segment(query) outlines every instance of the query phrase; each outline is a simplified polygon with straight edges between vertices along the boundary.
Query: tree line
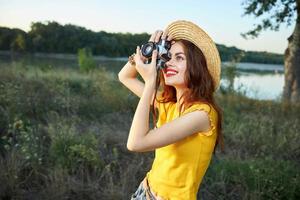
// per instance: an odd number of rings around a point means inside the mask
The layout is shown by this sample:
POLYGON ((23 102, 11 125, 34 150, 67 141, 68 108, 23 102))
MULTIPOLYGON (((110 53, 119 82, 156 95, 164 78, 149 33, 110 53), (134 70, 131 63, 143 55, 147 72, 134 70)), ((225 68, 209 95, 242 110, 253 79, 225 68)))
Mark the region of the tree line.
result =
MULTIPOLYGON (((37 52, 50 53, 67 53, 76 54, 79 49, 86 48, 91 49, 92 55, 100 55, 112 57, 126 57, 134 52, 137 45, 140 45, 148 41, 150 35, 147 33, 134 34, 130 33, 110 33, 103 31, 95 32, 82 27, 70 24, 62 25, 56 22, 36 22, 31 24, 31 28, 28 32, 15 28, 0 27, 0 50, 24 53, 33 53, 37 52)), ((235 47, 226 47, 225 45, 217 44, 217 47, 220 52, 221 60, 224 61, 235 61, 261 63, 279 64, 283 64, 283 55, 265 52, 247 51, 242 50, 235 47)))

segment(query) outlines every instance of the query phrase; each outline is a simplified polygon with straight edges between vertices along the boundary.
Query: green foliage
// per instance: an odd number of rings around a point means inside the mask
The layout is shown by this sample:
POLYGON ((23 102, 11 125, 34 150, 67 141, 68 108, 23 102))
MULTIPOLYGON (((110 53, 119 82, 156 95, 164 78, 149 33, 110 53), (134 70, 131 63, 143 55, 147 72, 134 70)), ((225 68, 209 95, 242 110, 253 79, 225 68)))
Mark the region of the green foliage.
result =
POLYGON ((300 157, 300 151, 298 141, 300 138, 299 129, 300 131, 300 125, 299 121, 300 117, 299 113, 300 105, 298 104, 288 104, 269 101, 259 101, 248 99, 242 96, 228 94, 225 96, 219 96, 218 101, 219 101, 224 112, 224 127, 223 132, 226 137, 226 142, 232 153, 239 157, 246 158, 252 157, 257 158, 263 158, 270 157, 274 159, 292 160, 297 161, 300 157))
MULTIPOLYGON (((103 69, 96 69, 91 73, 79 73, 77 69, 50 68, 45 71, 25 65, 21 63, 16 66, 1 66, 0 79, 0 149, 4 155, 0 157, 0 199, 7 199, 54 199, 128 199, 151 166, 153 157, 152 153, 139 154, 129 153, 126 147, 126 141, 131 122, 138 99, 134 96, 117 81, 115 74, 110 73, 103 69)), ((219 154, 215 155, 200 187, 199 199, 299 199, 300 185, 299 165, 300 153, 299 143, 300 117, 300 105, 269 101, 260 101, 248 99, 240 94, 232 93, 217 93, 216 97, 224 113, 223 131, 225 139, 225 154, 219 154)), ((229 80, 234 76, 234 68, 227 71, 229 80)))
POLYGON ((26 181, 26 178, 28 181, 28 171, 24 170, 26 165, 26 162, 23 156, 20 155, 19 152, 12 150, 5 155, 5 158, 0 157, 0 183, 1 181, 0 190, 0 198, 3 199, 10 199, 10 197, 22 197, 24 193, 19 187, 26 181))
POLYGON ((24 159, 24 164, 27 166, 36 167, 41 165, 48 150, 47 137, 42 130, 41 126, 33 127, 29 122, 25 123, 20 119, 15 119, 13 123, 9 124, 9 128, 6 135, 2 136, 1 139, 3 141, 6 152, 15 151, 19 153, 24 159))
POLYGON ((23 51, 28 50, 26 45, 30 43, 30 42, 28 39, 28 34, 22 30, 18 29, 11 29, 3 27, 0 27, 0 50, 4 50, 23 51))
POLYGON ((283 54, 278 54, 265 52, 261 52, 247 51, 242 50, 235 47, 228 47, 224 45, 217 45, 217 47, 220 53, 221 59, 223 61, 227 61, 236 63, 241 62, 261 63, 270 64, 283 64, 284 58, 283 54))
POLYGON ((79 68, 81 72, 89 72, 95 69, 96 65, 96 63, 93 57, 91 50, 87 48, 83 48, 78 50, 78 60, 79 68))
MULTIPOLYGON (((50 70, 44 72, 38 69, 28 68, 28 70, 22 67, 16 69, 12 68, 3 68, 0 74, 0 106, 6 109, 4 113, 14 113, 20 119, 31 119, 31 121, 36 121, 47 122, 48 114, 53 112, 66 117, 78 114, 82 117, 89 119, 99 119, 105 113, 124 110, 124 108, 133 107, 134 103, 128 101, 129 94, 125 88, 116 80, 116 76, 102 69, 96 70, 90 74, 81 74, 77 71, 64 69, 50 70), (121 88, 114 92, 115 88, 121 88)), ((10 123, 14 120, 14 116, 8 115, 10 123)))
MULTIPOLYGON (((112 57, 126 57, 134 52, 137 45, 140 45, 148 41, 150 35, 146 33, 137 34, 123 33, 108 33, 104 31, 96 32, 77 26, 69 24, 65 25, 61 25, 56 22, 47 22, 45 23, 37 22, 31 24, 31 30, 27 33, 18 29, 11 29, 3 27, 0 27, 0 50, 11 50, 11 48, 17 51, 31 52, 58 53, 68 53, 77 54, 79 49, 87 48, 95 55, 100 55, 112 57)), ((235 47, 227 47, 224 45, 217 45, 222 61, 230 61, 239 59, 243 62, 268 63, 277 64, 283 64, 283 55, 274 54, 263 52, 250 52, 244 51, 235 47)))
POLYGON ((14 41, 11 44, 11 45, 10 49, 14 51, 18 51, 21 52, 26 50, 26 43, 24 35, 20 34, 18 34, 14 41))
MULTIPOLYGON (((69 24, 61 25, 56 22, 51 22, 49 21, 45 23, 38 22, 32 23, 30 31, 26 35, 26 43, 25 47, 27 52, 63 53, 71 53, 76 54, 78 50, 87 47, 91 49, 94 54, 109 56, 127 56, 133 53, 137 44, 139 45, 147 41, 150 35, 145 33, 140 34, 120 33, 108 33, 104 31, 96 32, 77 26, 69 24)), ((14 43, 16 36, 21 30, 17 29, 9 29, 4 27, 0 27, 0 50, 9 50, 12 43, 14 43)))
POLYGON ((99 146, 99 142, 93 133, 77 133, 74 125, 69 126, 64 123, 59 123, 50 125, 48 131, 51 137, 50 156, 55 164, 68 169, 72 172, 74 172, 81 168, 86 168, 101 169, 104 164, 100 157, 98 152, 99 146))
POLYGON ((0 88, 1 92, 0 99, 1 99, 1 103, 6 109, 10 113, 18 113, 18 117, 22 118, 26 118, 30 117, 31 119, 40 120, 45 120, 47 112, 53 110, 62 113, 68 114, 72 112, 70 105, 73 99, 69 99, 67 94, 69 93, 68 88, 64 86, 66 83, 60 80, 51 79, 45 82, 41 79, 28 79, 24 77, 20 74, 13 74, 9 70, 6 74, 3 70, 0 83, 2 87, 0 88), (9 81, 13 79, 14 77, 14 81, 9 81))
POLYGON ((235 92, 234 85, 234 81, 237 75, 237 69, 235 64, 233 63, 230 65, 224 66, 223 69, 224 69, 223 71, 223 75, 224 79, 227 83, 227 85, 225 89, 224 88, 226 94, 227 93, 233 93, 235 92))
POLYGON ((284 58, 285 57, 281 54, 278 54, 265 52, 261 52, 247 51, 244 55, 244 56, 241 60, 241 62, 247 62, 260 63, 269 64, 267 63, 279 64, 283 64, 284 58))
POLYGON ((291 25, 294 21, 300 21, 295 18, 298 17, 296 12, 300 13, 299 12, 299 0, 266 0, 262 1, 258 0, 244 0, 245 15, 254 15, 255 17, 259 17, 263 16, 265 17, 260 24, 255 25, 253 29, 245 33, 240 34, 246 39, 249 35, 253 38, 257 37, 262 30, 266 30, 268 29, 273 30, 278 32, 280 25, 284 24, 291 25))
POLYGON ((1 105, 0 108, 0 156, 4 156, 6 154, 6 150, 8 143, 5 137, 5 135, 7 132, 9 124, 8 115, 4 108, 1 105))
POLYGON ((300 173, 298 169, 298 165, 292 162, 282 160, 264 159, 255 159, 241 160, 235 157, 236 158, 214 159, 210 167, 207 172, 204 182, 202 186, 203 191, 209 190, 209 192, 200 192, 199 197, 209 195, 211 199, 234 199, 243 196, 244 199, 298 199, 300 196, 300 173))
POLYGON ((8 144, 7 140, 5 136, 1 136, 0 139, 0 156, 4 156, 6 153, 6 149, 8 148, 9 142, 8 144))

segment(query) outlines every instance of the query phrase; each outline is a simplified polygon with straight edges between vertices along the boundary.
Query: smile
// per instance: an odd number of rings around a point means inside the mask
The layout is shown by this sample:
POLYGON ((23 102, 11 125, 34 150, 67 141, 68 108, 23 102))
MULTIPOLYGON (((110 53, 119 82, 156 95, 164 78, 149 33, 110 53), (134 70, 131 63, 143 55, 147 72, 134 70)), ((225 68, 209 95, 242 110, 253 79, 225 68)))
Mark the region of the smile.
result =
POLYGON ((165 70, 166 77, 174 76, 175 75, 179 73, 175 70, 170 68, 169 68, 165 70))

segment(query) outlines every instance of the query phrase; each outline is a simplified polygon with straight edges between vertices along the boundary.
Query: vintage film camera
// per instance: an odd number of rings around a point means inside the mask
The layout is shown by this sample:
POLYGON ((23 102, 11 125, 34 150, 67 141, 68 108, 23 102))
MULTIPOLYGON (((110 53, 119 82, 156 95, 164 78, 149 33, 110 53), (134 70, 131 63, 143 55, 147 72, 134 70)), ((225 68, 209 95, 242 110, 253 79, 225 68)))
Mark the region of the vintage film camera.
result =
POLYGON ((153 51, 156 50, 158 51, 157 60, 157 66, 156 64, 157 69, 162 69, 165 67, 165 63, 171 59, 171 56, 169 51, 171 47, 171 42, 166 40, 160 39, 158 43, 150 42, 148 42, 142 45, 141 50, 142 55, 147 59, 146 63, 150 63, 153 51))

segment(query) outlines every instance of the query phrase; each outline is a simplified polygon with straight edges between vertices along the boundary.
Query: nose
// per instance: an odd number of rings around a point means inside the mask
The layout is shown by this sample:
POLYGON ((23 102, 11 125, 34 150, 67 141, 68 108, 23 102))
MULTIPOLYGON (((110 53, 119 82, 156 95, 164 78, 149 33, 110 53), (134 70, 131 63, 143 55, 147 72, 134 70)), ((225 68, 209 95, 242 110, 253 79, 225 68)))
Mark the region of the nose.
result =
POLYGON ((169 67, 175 65, 173 63, 173 59, 172 58, 168 61, 167 61, 165 65, 167 66, 165 67, 169 67))

